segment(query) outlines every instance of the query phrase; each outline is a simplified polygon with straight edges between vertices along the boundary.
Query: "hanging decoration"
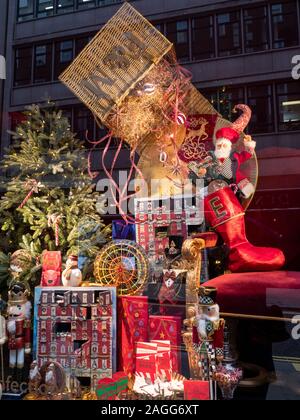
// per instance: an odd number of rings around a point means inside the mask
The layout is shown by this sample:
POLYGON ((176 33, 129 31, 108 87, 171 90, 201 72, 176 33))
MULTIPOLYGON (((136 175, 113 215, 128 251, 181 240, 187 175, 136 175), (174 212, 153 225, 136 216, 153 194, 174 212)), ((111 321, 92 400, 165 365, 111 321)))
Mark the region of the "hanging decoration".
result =
POLYGON ((39 190, 43 187, 42 183, 34 179, 28 179, 24 184, 24 189, 25 191, 29 191, 25 198, 22 202, 18 208, 18 209, 22 209, 26 204, 33 194, 38 194, 39 190))
POLYGON ((51 227, 54 229, 55 233, 55 243, 56 247, 58 247, 60 243, 59 240, 59 226, 61 222, 62 216, 57 214, 52 214, 48 216, 48 227, 51 228, 51 227))

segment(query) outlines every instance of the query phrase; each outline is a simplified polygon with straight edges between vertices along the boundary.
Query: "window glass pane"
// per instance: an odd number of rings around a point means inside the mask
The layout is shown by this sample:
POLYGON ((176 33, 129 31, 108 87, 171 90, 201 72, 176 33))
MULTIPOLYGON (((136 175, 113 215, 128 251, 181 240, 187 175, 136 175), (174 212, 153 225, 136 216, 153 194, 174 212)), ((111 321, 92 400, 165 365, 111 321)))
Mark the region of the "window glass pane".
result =
POLYGON ((44 17, 53 15, 54 11, 54 0, 37 0, 37 9, 38 17, 44 17))
POLYGON ((188 25, 188 21, 184 20, 184 21, 171 22, 167 23, 167 36, 169 40, 175 44, 176 52, 177 56, 180 61, 189 61, 189 42, 188 25))
POLYGON ((94 37, 91 35, 87 36, 84 37, 80 38, 79 38, 75 40, 75 55, 77 56, 87 45, 92 39, 94 37))
POLYGON ((58 0, 57 3, 57 13, 63 13, 71 11, 74 9, 74 4, 75 0, 58 0))
POLYGON ((217 111, 218 111, 218 88, 210 88, 208 89, 200 89, 200 93, 212 104, 217 111))
POLYGON ((240 17, 240 12, 230 12, 232 13, 221 14, 217 16, 218 32, 218 56, 227 56, 236 54, 240 54, 242 52, 241 47, 241 40, 240 17))
POLYGON ((281 3, 275 4, 271 6, 272 29, 273 43, 273 48, 281 48, 293 46, 298 44, 298 31, 297 10, 296 1, 292 2, 286 3, 281 3))
POLYGON ((27 47, 23 48, 19 48, 16 50, 15 57, 15 71, 14 82, 15 86, 26 85, 31 83, 32 63, 32 48, 30 47, 27 47))
POLYGON ((99 6, 104 6, 114 4, 120 3, 123 1, 121 0, 99 0, 99 6))
POLYGON ((267 8, 263 6, 244 10, 244 24, 245 52, 252 52, 264 50, 269 49, 268 23, 267 18, 267 8))
POLYGON ((250 86, 248 89, 248 104, 252 110, 252 117, 249 126, 249 132, 254 134, 255 133, 265 133, 274 131, 274 117, 272 87, 271 85, 259 85, 257 86, 250 86))
POLYGON ((154 23, 156 22, 152 23, 153 25, 157 30, 163 34, 164 34, 164 24, 162 23, 154 23))
POLYGON ((67 118, 71 127, 72 130, 72 107, 61 107, 61 109, 63 113, 63 117, 67 118))
POLYGON ((300 130, 300 86, 299 82, 287 82, 276 85, 277 100, 279 115, 279 130, 281 131, 300 130))
POLYGON ((235 105, 245 102, 244 91, 243 87, 237 87, 225 86, 220 88, 218 93, 219 111, 222 116, 230 121, 236 120, 237 115, 233 113, 233 109, 235 105))
POLYGON ((215 57, 214 27, 214 20, 213 16, 203 16, 192 19, 192 52, 194 60, 198 60, 215 57))
POLYGON ((96 5, 96 1, 94 0, 78 0, 78 8, 81 9, 92 7, 95 7, 96 5))
POLYGON ((55 78, 56 80, 59 76, 68 66, 73 60, 73 40, 67 40, 56 43, 55 48, 55 78))
MULTIPOLYGON (((84 107, 76 107, 74 111, 74 130, 77 135, 77 137, 84 141, 86 140, 86 136, 90 139, 94 140, 94 119, 92 114, 90 110, 84 107)), ((90 143, 86 142, 88 146, 90 143)))
POLYGON ((231 121, 236 120, 236 114, 233 114, 233 109, 235 105, 245 102, 244 91, 244 87, 230 87, 225 86, 218 88, 200 89, 200 93, 206 98, 223 117, 231 121))
POLYGON ((34 82, 39 83, 50 81, 52 78, 52 44, 47 44, 45 45, 40 45, 35 47, 35 55, 34 82))
POLYGON ((18 3, 18 21, 25 21, 33 18, 34 16, 34 1, 32 0, 19 0, 18 3))

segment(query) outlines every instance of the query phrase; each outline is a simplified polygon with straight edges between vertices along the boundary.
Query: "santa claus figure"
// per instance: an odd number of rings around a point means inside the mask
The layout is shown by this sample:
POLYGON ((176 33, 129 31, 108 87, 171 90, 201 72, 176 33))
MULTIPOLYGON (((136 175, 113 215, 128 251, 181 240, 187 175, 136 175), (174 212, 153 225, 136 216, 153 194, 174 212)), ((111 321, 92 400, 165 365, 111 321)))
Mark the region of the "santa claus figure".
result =
POLYGON ((31 342, 30 338, 31 334, 31 303, 28 299, 28 292, 24 284, 18 282, 13 285, 9 291, 9 296, 7 312, 8 313, 7 326, 8 343, 9 353, 9 365, 11 369, 22 369, 24 366, 25 354, 31 354, 31 342))
POLYGON ((80 269, 78 267, 78 257, 72 255, 68 257, 66 264, 66 269, 63 271, 62 276, 62 280, 63 286, 68 287, 78 287, 81 285, 82 281, 82 273, 80 269))
POLYGON ((235 107, 244 111, 243 115, 234 122, 231 127, 227 127, 217 130, 214 141, 215 150, 210 153, 211 160, 207 165, 198 164, 198 174, 193 171, 194 176, 204 178, 206 187, 203 196, 205 197, 204 204, 206 222, 220 234, 229 249, 229 269, 233 272, 270 271, 282 269, 286 259, 279 249, 253 246, 246 237, 245 218, 245 212, 239 200, 240 196, 248 199, 254 192, 254 188, 250 181, 246 178, 241 169, 242 164, 253 157, 256 144, 249 135, 244 137, 244 150, 240 152, 233 151, 233 147, 238 141, 242 132, 250 121, 251 111, 247 105, 239 105, 235 107))
POLYGON ((204 161, 199 163, 193 162, 189 164, 192 178, 196 176, 204 179, 206 188, 212 182, 217 180, 222 181, 228 185, 234 186, 236 190, 241 194, 243 198, 249 198, 256 191, 251 182, 247 179, 241 170, 242 164, 253 157, 256 147, 256 143, 250 135, 246 135, 243 140, 244 150, 240 152, 235 152, 234 147, 239 140, 241 134, 248 124, 251 117, 251 110, 247 105, 239 104, 235 108, 243 111, 243 115, 234 122, 231 127, 225 127, 216 131, 214 138, 214 151, 209 152, 209 156, 204 161))
POLYGON ((212 380, 217 364, 222 362, 223 358, 224 336, 224 331, 225 321, 220 318, 220 312, 219 307, 216 303, 217 290, 215 288, 201 287, 199 295, 198 315, 194 318, 194 331, 193 338, 195 349, 199 356, 199 364, 202 380, 212 380))

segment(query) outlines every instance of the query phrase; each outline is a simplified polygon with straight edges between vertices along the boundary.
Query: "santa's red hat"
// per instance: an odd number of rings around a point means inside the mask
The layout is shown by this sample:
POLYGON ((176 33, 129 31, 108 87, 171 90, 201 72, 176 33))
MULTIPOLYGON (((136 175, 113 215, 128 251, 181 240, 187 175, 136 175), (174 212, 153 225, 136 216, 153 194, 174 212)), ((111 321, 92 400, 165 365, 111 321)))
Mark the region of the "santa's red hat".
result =
POLYGON ((215 137, 216 141, 220 139, 224 139, 228 140, 232 143, 234 144, 238 142, 240 135, 237 131, 229 127, 226 127, 219 129, 216 133, 215 137))

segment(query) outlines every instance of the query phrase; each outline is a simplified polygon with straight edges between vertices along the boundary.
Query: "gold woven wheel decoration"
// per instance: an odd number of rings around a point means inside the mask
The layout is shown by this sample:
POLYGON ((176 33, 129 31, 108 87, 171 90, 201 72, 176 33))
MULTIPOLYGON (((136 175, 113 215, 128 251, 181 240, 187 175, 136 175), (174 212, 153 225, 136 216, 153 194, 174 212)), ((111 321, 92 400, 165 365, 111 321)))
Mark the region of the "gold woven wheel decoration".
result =
POLYGON ((117 240, 109 243, 103 248, 96 258, 94 266, 94 275, 97 283, 98 283, 102 286, 112 286, 117 287, 118 292, 118 296, 135 295, 145 286, 149 276, 149 267, 148 258, 143 248, 134 242, 126 240, 117 240))

